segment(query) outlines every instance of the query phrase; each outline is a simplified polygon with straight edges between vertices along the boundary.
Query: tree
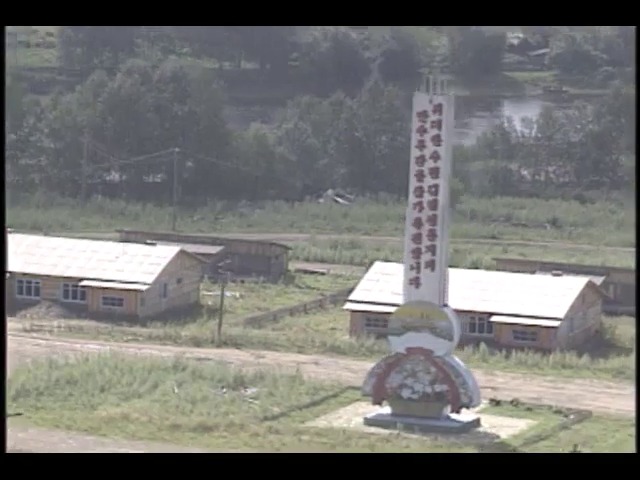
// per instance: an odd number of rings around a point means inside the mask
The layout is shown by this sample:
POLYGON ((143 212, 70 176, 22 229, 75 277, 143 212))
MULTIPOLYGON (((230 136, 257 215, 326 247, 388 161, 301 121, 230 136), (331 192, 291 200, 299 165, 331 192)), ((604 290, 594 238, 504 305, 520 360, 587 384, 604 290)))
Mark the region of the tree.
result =
POLYGON ((352 32, 337 28, 319 28, 310 34, 302 43, 299 58, 299 75, 301 82, 310 86, 311 91, 320 96, 329 95, 339 90, 349 93, 358 92, 362 87, 371 70, 370 66, 358 41, 352 32))
POLYGON ((565 34, 554 46, 552 55, 549 60, 550 64, 560 72, 567 75, 586 75, 595 73, 601 68, 606 65, 606 57, 586 41, 587 37, 583 35, 571 34, 565 34))
POLYGON ((132 26, 61 26, 58 35, 60 60, 62 65, 68 68, 92 68, 96 66, 105 67, 113 67, 118 65, 124 57, 134 52, 136 36, 140 27, 132 26))
POLYGON ((417 79, 420 75, 419 70, 423 62, 421 47, 412 32, 398 27, 392 27, 388 40, 381 54, 381 62, 379 66, 379 71, 381 76, 384 81, 397 81, 417 79))
POLYGON ((502 33, 489 33, 478 27, 460 26, 462 27, 450 27, 448 31, 449 63, 453 72, 465 77, 489 75, 497 74, 501 71, 502 63, 506 48, 506 35, 502 33))
POLYGON ((281 76, 287 72, 289 59, 292 52, 292 42, 296 33, 296 28, 292 26, 237 26, 233 27, 226 27, 229 31, 246 57, 257 61, 259 65, 260 70, 264 71, 268 69, 276 75, 281 76))

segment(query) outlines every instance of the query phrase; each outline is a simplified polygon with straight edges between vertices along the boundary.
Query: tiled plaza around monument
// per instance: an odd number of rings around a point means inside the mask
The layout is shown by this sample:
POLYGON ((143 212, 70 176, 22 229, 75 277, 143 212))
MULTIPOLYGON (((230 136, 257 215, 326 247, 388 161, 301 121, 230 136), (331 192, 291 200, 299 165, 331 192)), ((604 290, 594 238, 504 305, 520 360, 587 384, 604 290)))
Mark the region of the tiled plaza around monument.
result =
MULTIPOLYGON (((480 415, 481 426, 469 433, 453 434, 418 434, 405 431, 400 433, 405 435, 434 437, 438 436, 450 438, 461 441, 478 442, 504 440, 525 431, 538 422, 534 420, 483 414, 482 407, 473 410, 480 415)), ((318 428, 328 428, 351 429, 374 434, 389 434, 398 433, 397 430, 365 426, 362 419, 367 415, 377 412, 381 408, 371 404, 370 402, 362 401, 350 405, 325 415, 307 423, 306 426, 318 428)))

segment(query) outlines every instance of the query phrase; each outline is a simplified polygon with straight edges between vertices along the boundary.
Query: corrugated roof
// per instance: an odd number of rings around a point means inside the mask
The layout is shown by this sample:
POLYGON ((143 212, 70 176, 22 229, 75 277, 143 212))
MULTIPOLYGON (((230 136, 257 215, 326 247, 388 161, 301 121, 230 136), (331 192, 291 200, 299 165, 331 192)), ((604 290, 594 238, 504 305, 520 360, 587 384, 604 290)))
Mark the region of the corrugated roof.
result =
POLYGON ((385 305, 381 305, 366 303, 348 302, 342 307, 346 310, 355 311, 363 311, 373 313, 393 313, 397 308, 397 306, 385 305))
MULTIPOLYGON (((449 268, 449 304, 454 310, 557 319, 562 319, 578 295, 590 281, 587 277, 566 276, 556 277, 520 273, 449 268)), ((382 262, 378 261, 374 263, 348 298, 348 303, 359 303, 397 306, 403 303, 403 267, 402 263, 382 262)))
POLYGON ((213 255, 218 253, 225 248, 224 246, 214 245, 201 244, 187 243, 179 243, 159 241, 154 241, 156 244, 161 245, 178 246, 190 253, 197 254, 213 255))
MULTIPOLYGON (((599 286, 603 283, 607 276, 600 276, 586 275, 574 273, 568 273, 562 272, 561 276, 568 275, 578 277, 583 277, 588 278, 595 284, 599 286)), ((553 271, 543 271, 539 270, 534 273, 538 275, 544 275, 551 276, 555 275, 553 271)))
POLYGON ((562 323, 560 320, 542 319, 526 317, 503 316, 499 315, 492 315, 489 320, 494 323, 511 324, 516 324, 530 326, 553 327, 558 327, 562 323))
POLYGON ((151 286, 147 284, 133 283, 111 282, 88 280, 83 280, 77 284, 81 287, 89 287, 109 289, 125 290, 140 291, 145 291, 151 286))
POLYGON ((8 234, 8 271, 32 275, 111 281, 117 282, 151 284, 169 262, 181 249, 175 246, 150 245, 107 241, 19 234, 8 234))

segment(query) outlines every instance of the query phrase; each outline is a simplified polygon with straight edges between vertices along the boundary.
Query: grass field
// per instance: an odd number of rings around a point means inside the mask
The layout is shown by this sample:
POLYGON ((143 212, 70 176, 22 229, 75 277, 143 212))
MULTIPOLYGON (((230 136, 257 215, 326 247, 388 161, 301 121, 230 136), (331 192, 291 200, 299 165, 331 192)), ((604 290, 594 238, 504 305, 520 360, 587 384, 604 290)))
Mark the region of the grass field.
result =
POLYGON ((612 416, 596 415, 558 432, 552 432, 563 419, 562 410, 552 407, 524 405, 513 406, 505 402, 500 406, 488 406, 482 409, 481 413, 537 420, 538 423, 525 431, 509 439, 509 444, 528 453, 566 453, 576 447, 579 452, 586 453, 636 453, 635 434, 635 419, 612 416), (543 438, 538 441, 531 441, 534 437, 539 435, 543 438))
MULTIPOLYGON (((486 243, 463 239, 453 239, 450 248, 450 267, 495 269, 494 257, 504 257, 538 259, 579 264, 604 265, 631 268, 635 268, 636 256, 633 250, 625 250, 573 247, 569 244, 551 245, 525 245, 514 243, 510 244, 508 240, 486 243)), ((371 239, 352 237, 329 239, 313 237, 309 241, 292 243, 293 250, 291 258, 295 260, 336 264, 367 266, 377 260, 403 262, 403 247, 401 238, 394 240, 371 239)))
MULTIPOLYGON (((359 278, 351 275, 322 275, 302 274, 298 273, 290 277, 288 281, 276 284, 259 282, 253 283, 231 283, 227 285, 224 306, 224 319, 231 325, 239 324, 241 320, 251 315, 294 305, 313 300, 327 294, 355 286, 359 278)), ((217 310, 219 301, 220 286, 206 283, 202 287, 202 300, 205 305, 209 304, 217 310)), ((153 322, 150 326, 154 326, 153 322)))
MULTIPOLYGON (((447 452, 452 453, 488 451, 487 446, 472 446, 450 441, 443 437, 420 437, 397 434, 378 435, 354 430, 308 427, 306 423, 361 399, 359 390, 329 383, 310 382, 298 374, 283 374, 276 371, 241 371, 217 363, 203 364, 182 359, 174 360, 124 357, 116 355, 83 356, 73 360, 48 359, 18 368, 9 379, 6 393, 8 410, 23 413, 22 421, 32 425, 137 440, 158 441, 207 449, 281 451, 398 452, 447 452)), ((504 448, 527 452, 568 452, 574 444, 584 452, 635 452, 634 420, 611 417, 594 417, 560 432, 553 430, 563 419, 561 409, 505 405, 484 407, 480 413, 534 419, 538 424, 499 444, 504 448)))
MULTIPOLYGON (((635 205, 632 199, 603 201, 588 205, 572 201, 501 197, 490 199, 464 196, 456 206, 452 226, 452 238, 557 241, 597 245, 635 247, 635 205)), ((179 214, 178 228, 183 231, 206 233, 219 232, 292 232, 325 234, 338 232, 344 235, 403 236, 406 203, 402 201, 382 198, 375 200, 363 199, 349 207, 334 204, 270 202, 254 207, 245 207, 223 202, 213 202, 207 206, 196 210, 184 210, 179 214)), ((171 224, 171 209, 149 205, 128 203, 116 200, 94 199, 84 203, 42 195, 35 195, 19 200, 8 195, 7 221, 13 228, 34 231, 112 231, 116 228, 134 227, 156 229, 169 229, 171 224)))
POLYGON ((115 356, 82 357, 75 362, 52 360, 16 370, 11 376, 7 390, 8 410, 23 412, 25 421, 35 425, 138 440, 164 441, 209 449, 286 451, 432 452, 473 451, 467 448, 421 438, 390 435, 382 443, 379 436, 356 432, 305 427, 304 423, 358 400, 359 391, 328 383, 309 382, 298 375, 284 375, 273 371, 242 373, 225 365, 213 364, 204 365, 184 360, 134 359, 115 356), (244 387, 254 389, 255 393, 248 395, 243 394, 244 387))
MULTIPOLYGON (((605 333, 596 350, 589 354, 578 352, 561 352, 545 353, 517 350, 512 352, 491 349, 482 344, 478 346, 468 345, 458 349, 456 355, 472 368, 528 373, 534 370, 536 374, 560 377, 635 381, 635 319, 628 317, 605 318, 605 333)), ((325 354, 372 360, 388 353, 387 341, 370 338, 349 338, 348 333, 348 316, 340 306, 306 315, 285 317, 275 322, 267 323, 258 328, 246 327, 235 321, 224 322, 221 347, 313 354, 325 354)), ((202 317, 190 323, 182 324, 156 325, 152 328, 106 326, 69 321, 63 335, 71 337, 198 347, 215 347, 214 328, 215 317, 202 317)), ((28 322, 23 322, 23 329, 30 332, 33 328, 28 322)))

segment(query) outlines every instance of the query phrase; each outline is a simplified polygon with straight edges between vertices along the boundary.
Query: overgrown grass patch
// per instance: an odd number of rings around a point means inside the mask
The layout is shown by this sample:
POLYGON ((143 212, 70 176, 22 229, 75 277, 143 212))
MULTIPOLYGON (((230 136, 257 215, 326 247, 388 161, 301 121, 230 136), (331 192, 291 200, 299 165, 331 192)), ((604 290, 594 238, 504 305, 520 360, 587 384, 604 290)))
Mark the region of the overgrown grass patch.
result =
POLYGON ((245 372, 217 363, 201 364, 193 361, 127 357, 114 355, 94 355, 71 360, 50 359, 17 369, 10 378, 7 390, 7 401, 9 410, 22 412, 26 421, 36 425, 130 439, 159 441, 223 450, 248 449, 278 451, 286 450, 331 451, 343 450, 368 452, 405 451, 420 452, 431 451, 472 450, 426 439, 390 435, 381 443, 379 436, 352 431, 305 427, 304 423, 349 404, 359 398, 358 391, 329 383, 310 382, 298 374, 282 374, 272 370, 245 372))
MULTIPOLYGON (((575 247, 568 245, 524 245, 503 240, 497 243, 490 243, 479 241, 454 239, 450 247, 450 266, 460 268, 496 269, 494 257, 511 257, 581 264, 591 264, 635 268, 635 251, 611 249, 575 247)), ((366 267, 376 260, 403 262, 403 247, 401 239, 370 238, 366 239, 353 237, 327 239, 314 237, 305 242, 293 243, 292 260, 361 266, 366 267)))
MULTIPOLYGON (((467 345, 456 350, 456 354, 472 369, 485 369, 571 378, 588 378, 621 381, 635 381, 635 325, 620 317, 605 318, 605 338, 598 342, 597 349, 587 353, 573 351, 539 352, 528 350, 501 350, 489 348, 485 345, 467 345), (621 321, 624 327, 614 327, 621 321)), ((335 355, 374 361, 389 352, 388 341, 371 337, 349 338, 349 315, 339 306, 306 315, 298 315, 282 318, 278 321, 264 323, 260 328, 246 327, 236 322, 224 323, 221 347, 313 354, 335 355)), ((185 325, 158 326, 154 328, 91 327, 83 328, 77 325, 70 330, 64 331, 64 335, 103 339, 211 348, 215 346, 216 318, 204 318, 196 322, 185 325)))
POLYGON ((587 418, 565 428, 561 427, 562 422, 567 422, 569 415, 574 414, 567 409, 541 405, 532 406, 527 404, 503 402, 499 405, 489 406, 481 408, 480 415, 485 414, 531 419, 537 422, 534 426, 508 440, 509 444, 519 447, 529 453, 566 453, 572 451, 587 453, 632 453, 636 451, 635 440, 635 420, 630 417, 624 417, 609 415, 591 415, 587 418))
MULTIPOLYGON (((325 275, 299 274, 290 275, 287 280, 276 284, 264 282, 229 283, 225 288, 224 311, 224 319, 232 322, 241 320, 250 315, 296 305, 305 302, 345 289, 354 287, 359 278, 353 275, 325 275)), ((217 284, 205 283, 201 288, 204 303, 212 306, 214 311, 218 311, 221 285, 217 284)))
MULTIPOLYGON (((502 197, 489 199, 464 196, 456 206, 452 227, 452 238, 555 241, 612 246, 635 246, 635 207, 615 200, 602 200, 594 204, 584 204, 574 201, 502 197)), ((284 202, 269 202, 252 205, 224 202, 210 202, 205 208, 181 210, 178 221, 178 229, 195 233, 240 232, 282 233, 286 232, 326 234, 386 236, 401 237, 404 231, 405 201, 381 196, 376 199, 360 199, 350 206, 309 202, 290 203, 284 202)), ((172 208, 104 199, 94 199, 83 202, 37 194, 27 197, 8 196, 7 224, 21 230, 57 232, 64 231, 112 231, 116 228, 136 227, 155 230, 170 229, 172 208)))

